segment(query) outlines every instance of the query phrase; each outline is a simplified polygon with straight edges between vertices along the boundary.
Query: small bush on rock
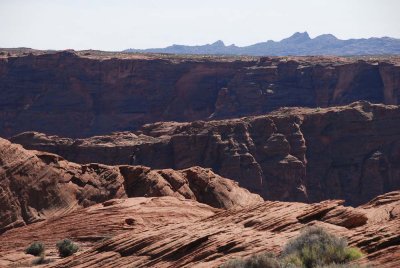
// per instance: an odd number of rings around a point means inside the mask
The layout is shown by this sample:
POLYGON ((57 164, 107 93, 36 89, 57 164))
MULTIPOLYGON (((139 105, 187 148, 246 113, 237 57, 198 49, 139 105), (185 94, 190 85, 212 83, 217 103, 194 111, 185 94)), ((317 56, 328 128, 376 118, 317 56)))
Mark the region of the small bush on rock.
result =
POLYGON ((56 243, 56 246, 58 250, 60 258, 61 257, 67 257, 72 255, 78 251, 79 247, 69 239, 65 239, 56 243))
POLYGON ((40 256, 44 254, 45 248, 43 243, 39 242, 32 242, 34 243, 30 244, 28 248, 26 248, 25 253, 36 256, 40 256))
POLYGON ((317 227, 309 227, 302 232, 298 237, 288 242, 283 251, 282 256, 285 258, 294 258, 301 261, 303 267, 310 268, 331 264, 342 264, 362 257, 362 253, 357 249, 348 247, 346 239, 337 237, 327 232, 323 228, 317 227))
POLYGON ((299 236, 289 241, 284 248, 279 259, 270 253, 263 253, 254 255, 244 259, 236 259, 229 261, 221 266, 221 268, 361 268, 361 266, 346 263, 361 258, 362 254, 360 249, 348 247, 347 240, 333 235, 318 227, 308 227, 299 236))

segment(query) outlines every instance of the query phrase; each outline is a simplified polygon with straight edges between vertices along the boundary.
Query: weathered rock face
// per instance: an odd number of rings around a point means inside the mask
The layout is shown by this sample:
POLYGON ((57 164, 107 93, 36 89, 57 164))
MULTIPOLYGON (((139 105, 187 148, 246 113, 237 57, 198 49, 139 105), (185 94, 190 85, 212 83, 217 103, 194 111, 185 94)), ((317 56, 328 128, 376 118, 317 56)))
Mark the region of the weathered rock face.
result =
POLYGON ((297 235, 301 229, 307 226, 320 226, 333 233, 347 238, 351 246, 357 246, 365 253, 365 257, 358 262, 371 264, 375 267, 398 267, 400 263, 400 209, 400 192, 393 192, 376 198, 365 205, 355 208, 341 206, 343 201, 331 200, 313 204, 274 202, 268 201, 238 209, 218 210, 191 200, 179 200, 173 197, 115 199, 103 204, 99 204, 70 213, 67 217, 57 217, 38 223, 8 231, 0 237, 0 264, 12 266, 18 263, 30 263, 33 258, 22 253, 27 244, 38 238, 45 243, 47 250, 47 257, 54 261, 47 266, 55 267, 217 267, 231 258, 245 257, 264 251, 279 254, 287 241, 297 235), (56 257, 55 242, 68 236, 78 243, 81 249, 76 255, 61 260, 56 257))
POLYGON ((108 166, 100 164, 91 164, 81 165, 69 162, 57 155, 36 151, 27 151, 20 146, 0 138, 0 228, 0 232, 16 227, 46 219, 50 217, 65 215, 71 211, 115 198, 121 198, 147 196, 173 196, 179 198, 197 200, 218 208, 228 208, 253 204, 262 201, 261 197, 238 186, 236 182, 220 177, 209 170, 198 167, 194 167, 180 171, 168 170, 154 170, 141 166, 108 166))
POLYGON ((179 121, 205 120, 211 118, 230 118, 240 116, 261 114, 285 106, 322 107, 345 104, 360 100, 365 100, 378 103, 397 104, 399 92, 399 67, 396 62, 359 61, 352 59, 311 57, 307 58, 192 58, 151 58, 113 54, 108 59, 79 55, 68 52, 0 58, 0 136, 8 137, 24 131, 38 131, 72 137, 80 137, 135 129, 145 123, 170 120, 179 121))
POLYGON ((399 94, 400 72, 400 66, 392 64, 386 63, 381 63, 379 66, 380 74, 382 78, 382 80, 384 84, 384 95, 385 103, 388 104, 399 104, 399 100, 400 98, 399 94))
POLYGON ((146 125, 135 134, 127 132, 76 140, 56 137, 32 132, 19 135, 11 139, 15 142, 23 144, 27 148, 46 150, 59 154, 70 160, 82 163, 97 162, 112 164, 139 164, 157 168, 167 168, 180 169, 196 166, 208 167, 222 176, 236 180, 244 187, 270 200, 302 201, 313 202, 328 199, 344 199, 348 204, 359 205, 380 194, 400 188, 400 110, 399 106, 373 105, 364 101, 347 106, 323 109, 306 109, 302 108, 282 109, 269 115, 228 120, 186 123, 160 123, 146 125))

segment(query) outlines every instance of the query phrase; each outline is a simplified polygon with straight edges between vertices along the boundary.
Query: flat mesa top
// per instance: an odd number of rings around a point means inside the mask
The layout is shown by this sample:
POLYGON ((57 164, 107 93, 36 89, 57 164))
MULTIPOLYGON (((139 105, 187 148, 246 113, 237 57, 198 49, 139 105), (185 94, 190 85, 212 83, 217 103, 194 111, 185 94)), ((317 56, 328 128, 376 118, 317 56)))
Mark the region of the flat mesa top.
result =
POLYGON ((379 55, 357 56, 310 56, 257 56, 235 55, 200 55, 182 54, 142 53, 120 52, 114 52, 94 50, 83 50, 79 51, 71 50, 37 50, 29 48, 0 48, 0 59, 4 59, 16 57, 48 55, 62 53, 69 53, 77 56, 83 58, 102 60, 113 60, 117 59, 122 60, 169 60, 172 62, 183 62, 187 61, 204 62, 233 62, 237 61, 246 62, 256 62, 264 59, 275 62, 294 61, 301 63, 317 64, 330 63, 345 64, 355 62, 361 60, 372 63, 385 62, 397 64, 400 64, 400 55, 379 55))

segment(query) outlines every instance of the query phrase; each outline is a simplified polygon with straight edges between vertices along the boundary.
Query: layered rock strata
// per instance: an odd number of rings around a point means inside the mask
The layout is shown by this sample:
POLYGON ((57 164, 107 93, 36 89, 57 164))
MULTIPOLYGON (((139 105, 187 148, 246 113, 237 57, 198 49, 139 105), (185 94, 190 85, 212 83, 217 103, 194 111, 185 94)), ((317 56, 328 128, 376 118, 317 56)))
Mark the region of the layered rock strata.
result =
POLYGON ((22 144, 27 148, 50 151, 59 154, 72 161, 81 163, 96 162, 111 164, 125 164, 129 163, 149 166, 153 168, 167 168, 180 169, 196 166, 211 168, 217 174, 238 181, 243 187, 260 194, 267 200, 276 200, 314 202, 329 199, 345 199, 347 204, 358 205, 364 203, 378 195, 400 188, 400 108, 396 106, 371 104, 367 102, 357 102, 347 106, 311 109, 301 108, 285 108, 263 116, 214 121, 199 121, 188 123, 165 122, 145 125, 138 132, 125 132, 82 139, 71 139, 31 132, 12 137, 12 141, 22 144))
POLYGON ((204 120, 262 114, 284 106, 323 107, 348 104, 355 101, 364 100, 376 103, 399 104, 400 75, 399 58, 369 58, 307 57, 273 57, 269 58, 245 57, 195 57, 104 53, 92 51, 84 53, 64 51, 55 53, 30 51, 29 54, 11 52, 10 56, 0 56, 0 136, 8 137, 24 131, 37 131, 71 137, 81 137, 108 133, 115 131, 135 130, 143 124, 159 121, 183 121, 204 120))

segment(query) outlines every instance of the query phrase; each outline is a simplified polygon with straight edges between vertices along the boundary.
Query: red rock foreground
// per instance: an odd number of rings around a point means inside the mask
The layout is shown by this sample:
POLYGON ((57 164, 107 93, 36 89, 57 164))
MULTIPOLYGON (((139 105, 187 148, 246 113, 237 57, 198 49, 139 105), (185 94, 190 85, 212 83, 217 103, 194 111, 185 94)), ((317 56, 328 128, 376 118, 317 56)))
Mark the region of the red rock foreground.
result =
POLYGON ((278 254, 287 240, 297 235, 302 228, 308 225, 319 225, 338 235, 347 237, 352 245, 361 248, 366 256, 358 262, 372 264, 376 267, 400 267, 400 192, 393 192, 376 198, 367 204, 357 208, 345 207, 341 205, 341 201, 329 201, 313 204, 274 202, 268 201, 242 208, 225 210, 216 209, 192 200, 185 200, 169 197, 116 199, 89 207, 77 210, 67 215, 54 217, 45 221, 10 230, 0 236, 0 264, 11 267, 29 265, 35 258, 23 253, 24 248, 35 239, 45 242, 47 258, 53 261, 44 267, 217 267, 230 258, 243 257, 259 252, 266 251, 274 252, 278 254), (55 242, 68 236, 78 243, 81 249, 76 255, 63 259, 56 257, 55 242))
POLYGON ((231 258, 244 257, 262 251, 270 251, 278 254, 287 240, 297 235, 302 228, 308 225, 320 225, 332 232, 347 237, 351 245, 359 247, 367 256, 359 262, 373 264, 379 267, 400 267, 400 191, 384 194, 357 208, 343 206, 343 201, 331 200, 313 204, 263 201, 260 197, 238 187, 236 183, 218 176, 207 170, 196 167, 181 171, 165 170, 153 170, 140 166, 109 166, 97 164, 81 165, 69 162, 56 155, 37 151, 29 151, 0 138, 1 225, 0 246, 0 267, 19 267, 30 266, 35 258, 24 253, 24 249, 33 241, 43 241, 46 247, 46 256, 51 262, 44 267, 216 267, 231 258), (80 245, 80 251, 73 256, 63 259, 58 258, 54 243, 64 238, 70 238, 80 245), (215 206, 200 203, 196 200, 215 206))
POLYGON ((25 150, 20 146, 0 138, 0 233, 12 228, 17 227, 51 218, 63 216, 77 209, 106 201, 115 198, 167 196, 172 196, 184 199, 192 199, 219 208, 227 208, 252 204, 262 201, 261 197, 242 188, 235 182, 221 177, 206 169, 195 167, 179 171, 169 169, 161 170, 154 170, 141 166, 109 166, 98 164, 90 164, 82 165, 69 162, 57 155, 43 152, 25 150))
POLYGON ((361 248, 367 257, 360 262, 365 262, 369 261, 378 267, 400 267, 400 192, 394 192, 377 198, 371 202, 356 209, 341 206, 339 201, 329 201, 313 204, 274 202, 266 202, 241 209, 224 211, 198 221, 159 227, 151 230, 143 230, 139 225, 136 229, 114 237, 93 247, 77 256, 66 259, 52 266, 57 267, 81 266, 86 267, 195 267, 215 267, 231 258, 253 254, 262 251, 270 251, 278 253, 289 238, 296 236, 301 228, 307 225, 320 225, 331 231, 348 238, 351 244, 361 248))

